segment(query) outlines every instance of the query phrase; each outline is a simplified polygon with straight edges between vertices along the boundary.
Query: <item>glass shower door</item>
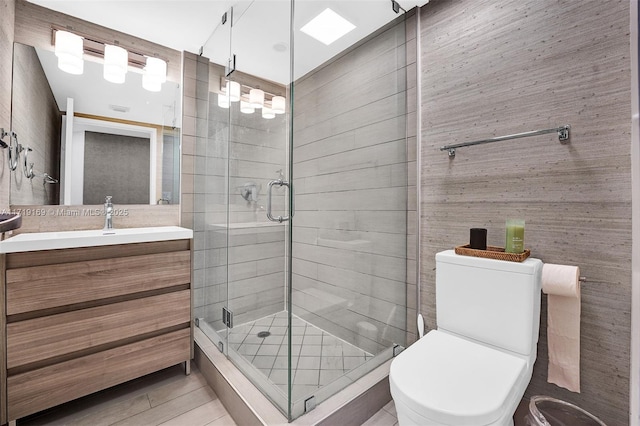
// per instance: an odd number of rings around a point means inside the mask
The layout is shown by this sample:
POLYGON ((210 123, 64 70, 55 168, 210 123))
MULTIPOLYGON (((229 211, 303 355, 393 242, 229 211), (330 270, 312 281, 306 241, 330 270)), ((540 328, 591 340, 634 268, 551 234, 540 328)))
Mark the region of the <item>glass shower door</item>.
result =
POLYGON ((406 346, 407 290, 407 206, 408 202, 406 84, 406 42, 404 16, 396 15, 387 2, 367 1, 354 8, 347 2, 318 2, 296 1, 294 24, 292 144, 293 185, 295 189, 295 214, 292 224, 292 277, 288 309, 292 316, 292 366, 291 418, 297 417, 314 405, 323 401, 391 358, 397 345, 406 346), (372 32, 356 42, 348 33, 333 43, 320 42, 300 29, 313 19, 326 13, 327 8, 355 26, 354 32, 369 26, 372 32), (324 56, 327 60, 318 65, 311 59, 324 56), (374 16, 386 23, 374 23, 374 16))
MULTIPOLYGON (((196 213, 207 232, 202 259, 205 286, 195 298, 204 301, 202 327, 227 356, 291 421, 392 357, 396 346, 406 344, 407 193, 405 28, 402 19, 386 24, 370 24, 373 33, 329 48, 299 31, 302 26, 328 6, 364 26, 370 18, 343 5, 349 2, 240 1, 233 5, 203 50, 211 60, 208 69, 207 136, 201 141, 205 159, 196 164, 196 213)), ((371 1, 385 13, 394 14, 387 2, 371 1)))
POLYGON ((286 261, 290 247, 287 241, 289 181, 288 158, 288 117, 286 104, 290 65, 288 46, 289 32, 290 2, 237 2, 230 13, 231 43, 229 65, 221 87, 227 84, 232 97, 228 107, 229 114, 227 202, 228 221, 227 228, 227 308, 229 317, 227 356, 254 384, 286 414, 288 414, 289 392, 289 321, 286 307, 287 287, 286 261), (266 16, 270 16, 270 39, 279 40, 276 47, 259 36, 258 28, 264 28, 266 16))
POLYGON ((226 89, 226 68, 230 57, 231 39, 231 22, 229 18, 232 12, 230 9, 224 12, 203 48, 203 53, 210 62, 198 61, 196 67, 196 81, 192 83, 196 87, 197 111, 193 185, 194 199, 194 280, 195 284, 194 308, 197 325, 222 352, 227 353, 229 344, 226 313, 228 294, 228 271, 227 258, 229 231, 229 167, 230 105, 226 89))

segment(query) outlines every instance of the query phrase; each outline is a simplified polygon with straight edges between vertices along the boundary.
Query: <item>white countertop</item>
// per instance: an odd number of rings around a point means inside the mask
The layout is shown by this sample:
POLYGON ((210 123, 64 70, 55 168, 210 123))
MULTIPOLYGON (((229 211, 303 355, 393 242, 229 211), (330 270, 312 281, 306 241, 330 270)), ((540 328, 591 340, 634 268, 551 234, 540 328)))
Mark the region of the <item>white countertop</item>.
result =
POLYGON ((176 226, 162 226, 155 227, 112 229, 107 231, 99 230, 66 231, 60 232, 25 233, 14 236, 0 242, 0 253, 9 253, 72 248, 150 242, 172 240, 189 239, 193 238, 193 230, 176 226))

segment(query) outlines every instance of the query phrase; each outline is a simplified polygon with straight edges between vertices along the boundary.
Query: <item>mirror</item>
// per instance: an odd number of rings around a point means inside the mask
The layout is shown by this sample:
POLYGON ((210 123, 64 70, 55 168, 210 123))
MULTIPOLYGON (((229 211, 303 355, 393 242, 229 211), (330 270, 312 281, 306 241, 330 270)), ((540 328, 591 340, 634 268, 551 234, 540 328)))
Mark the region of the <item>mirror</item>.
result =
POLYGON ((85 55, 83 75, 72 75, 59 70, 54 52, 14 42, 12 109, 12 128, 22 149, 16 169, 11 172, 11 186, 10 201, 11 205, 32 205, 65 204, 69 205, 102 204, 106 195, 112 195, 115 204, 179 204, 181 101, 181 89, 177 83, 170 81, 163 83, 161 92, 150 92, 142 88, 142 71, 129 68, 124 84, 110 83, 103 78, 103 60, 85 55))

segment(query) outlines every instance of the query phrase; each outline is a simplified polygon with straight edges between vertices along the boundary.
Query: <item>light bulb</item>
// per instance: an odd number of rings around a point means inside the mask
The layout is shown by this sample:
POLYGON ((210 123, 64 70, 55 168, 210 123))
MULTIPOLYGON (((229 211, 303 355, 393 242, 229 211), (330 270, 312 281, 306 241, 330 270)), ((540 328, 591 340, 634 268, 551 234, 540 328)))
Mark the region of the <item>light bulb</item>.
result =
POLYGON ((285 98, 281 96, 274 96, 272 99, 272 109, 275 114, 284 114, 285 112, 285 98))
POLYGON ((250 103, 243 100, 241 100, 240 103, 240 111, 243 113, 249 114, 254 112, 255 110, 253 106, 250 103))
POLYGON ((128 59, 128 54, 126 50, 118 46, 109 45, 105 45, 104 54, 104 69, 103 76, 108 81, 119 84, 124 83, 127 71, 128 59))
POLYGON ((218 106, 222 108, 228 108, 230 107, 230 103, 229 98, 227 95, 219 93, 218 96, 218 106))
POLYGON ((153 57, 147 57, 142 80, 143 87, 147 90, 156 92, 161 90, 162 83, 166 82, 167 64, 164 60, 153 57))
POLYGON ((271 119, 275 118, 275 114, 272 110, 271 108, 264 106, 262 109, 262 117, 266 119, 271 119))
POLYGON ((58 68, 65 72, 72 74, 79 75, 83 73, 83 38, 75 34, 64 31, 55 31, 55 54, 58 59, 58 68))
POLYGON ((232 81, 228 83, 227 88, 228 92, 227 93, 231 102, 236 102, 240 101, 241 93, 241 87, 239 83, 234 81, 232 81))
POLYGON ((253 107, 256 108, 262 108, 264 104, 264 91, 263 91, 259 89, 251 89, 249 93, 250 102, 253 107))
POLYGON ((150 77, 146 74, 143 74, 142 79, 142 84, 143 88, 149 91, 153 92, 157 92, 161 91, 162 85, 162 83, 150 77))

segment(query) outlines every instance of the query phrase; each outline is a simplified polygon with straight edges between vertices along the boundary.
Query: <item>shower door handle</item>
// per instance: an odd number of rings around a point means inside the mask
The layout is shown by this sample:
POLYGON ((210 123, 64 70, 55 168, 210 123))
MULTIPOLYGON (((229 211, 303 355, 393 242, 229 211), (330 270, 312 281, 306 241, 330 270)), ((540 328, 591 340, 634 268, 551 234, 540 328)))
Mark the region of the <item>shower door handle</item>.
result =
POLYGON ((267 210, 266 214, 268 219, 271 221, 282 223, 284 221, 290 220, 290 216, 280 216, 274 217, 272 214, 272 192, 273 186, 277 186, 281 187, 284 186, 288 187, 291 192, 292 207, 291 210, 291 216, 293 216, 294 212, 293 200, 294 198, 292 185, 288 182, 281 179, 276 179, 278 180, 273 180, 268 183, 267 202, 267 210))

